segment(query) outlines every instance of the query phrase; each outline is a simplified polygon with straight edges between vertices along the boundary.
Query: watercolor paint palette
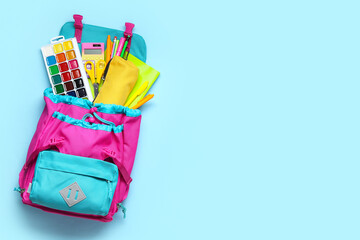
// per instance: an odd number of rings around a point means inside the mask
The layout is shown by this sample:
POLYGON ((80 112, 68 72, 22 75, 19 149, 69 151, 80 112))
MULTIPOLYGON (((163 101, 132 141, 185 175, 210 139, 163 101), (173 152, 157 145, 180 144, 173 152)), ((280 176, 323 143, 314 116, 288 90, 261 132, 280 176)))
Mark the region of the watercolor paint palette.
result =
POLYGON ((85 69, 82 63, 82 60, 76 38, 64 39, 63 35, 52 39, 50 45, 44 46, 41 49, 48 75, 54 94, 67 95, 80 98, 86 98, 91 101, 93 101, 93 97, 90 88, 85 69))

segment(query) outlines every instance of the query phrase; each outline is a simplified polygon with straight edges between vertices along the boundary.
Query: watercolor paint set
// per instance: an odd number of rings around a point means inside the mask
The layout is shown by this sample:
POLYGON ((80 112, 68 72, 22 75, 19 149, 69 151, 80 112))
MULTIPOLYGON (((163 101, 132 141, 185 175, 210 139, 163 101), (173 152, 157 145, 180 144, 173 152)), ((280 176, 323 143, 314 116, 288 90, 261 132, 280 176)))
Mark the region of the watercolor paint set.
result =
POLYGON ((90 88, 85 69, 83 64, 82 59, 76 39, 76 38, 65 39, 62 35, 51 39, 51 44, 41 48, 41 50, 49 78, 54 94, 67 95, 80 98, 85 98, 93 102, 93 97, 90 88))

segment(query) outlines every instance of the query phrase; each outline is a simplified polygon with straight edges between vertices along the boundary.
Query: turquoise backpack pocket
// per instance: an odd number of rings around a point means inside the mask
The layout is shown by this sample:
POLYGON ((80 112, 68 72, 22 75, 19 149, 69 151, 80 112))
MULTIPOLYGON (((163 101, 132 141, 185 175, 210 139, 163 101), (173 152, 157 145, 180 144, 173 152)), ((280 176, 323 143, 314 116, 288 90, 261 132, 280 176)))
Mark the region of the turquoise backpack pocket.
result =
POLYGON ((30 199, 33 203, 59 210, 87 214, 107 216, 115 191, 118 179, 118 170, 117 165, 97 159, 75 156, 47 150, 39 153, 35 168, 35 172, 30 191, 30 199))

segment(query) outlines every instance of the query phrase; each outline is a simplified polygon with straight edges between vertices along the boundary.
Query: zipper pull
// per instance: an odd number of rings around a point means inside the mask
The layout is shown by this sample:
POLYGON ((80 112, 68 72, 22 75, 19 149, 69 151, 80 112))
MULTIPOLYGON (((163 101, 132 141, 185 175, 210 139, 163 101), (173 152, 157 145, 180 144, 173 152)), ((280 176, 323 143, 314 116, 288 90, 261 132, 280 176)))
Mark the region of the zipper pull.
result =
POLYGON ((120 207, 123 213, 123 217, 125 220, 126 216, 126 213, 127 209, 120 203, 118 203, 117 206, 118 210, 120 207))
POLYGON ((25 191, 25 189, 18 187, 16 188, 15 186, 14 191, 16 191, 20 193, 24 193, 25 191))

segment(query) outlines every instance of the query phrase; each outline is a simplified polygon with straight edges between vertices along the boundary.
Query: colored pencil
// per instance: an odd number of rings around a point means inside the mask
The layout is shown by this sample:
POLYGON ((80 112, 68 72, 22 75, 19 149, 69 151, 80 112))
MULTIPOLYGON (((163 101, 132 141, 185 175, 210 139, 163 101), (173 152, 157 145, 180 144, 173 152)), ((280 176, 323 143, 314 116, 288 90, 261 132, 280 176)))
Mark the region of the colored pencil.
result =
POLYGON ((154 94, 150 94, 146 96, 136 104, 136 105, 131 108, 132 109, 136 109, 140 107, 154 97, 154 94))

